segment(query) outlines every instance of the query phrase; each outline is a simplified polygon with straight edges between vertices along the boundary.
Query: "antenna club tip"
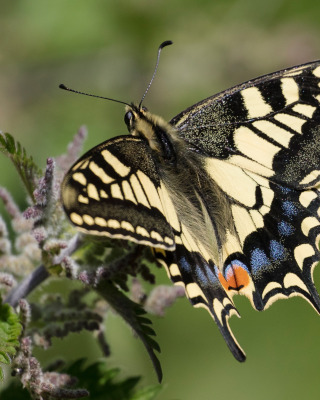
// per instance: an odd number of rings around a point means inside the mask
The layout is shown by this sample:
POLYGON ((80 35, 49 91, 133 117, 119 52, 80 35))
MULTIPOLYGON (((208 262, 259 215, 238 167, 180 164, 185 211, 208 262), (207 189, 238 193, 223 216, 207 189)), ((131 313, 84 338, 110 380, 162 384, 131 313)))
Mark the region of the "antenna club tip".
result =
POLYGON ((159 47, 159 49, 161 49, 165 47, 173 44, 174 43, 170 40, 168 40, 163 42, 162 42, 159 47))
POLYGON ((67 88, 64 84, 60 84, 59 87, 61 89, 67 90, 67 88))

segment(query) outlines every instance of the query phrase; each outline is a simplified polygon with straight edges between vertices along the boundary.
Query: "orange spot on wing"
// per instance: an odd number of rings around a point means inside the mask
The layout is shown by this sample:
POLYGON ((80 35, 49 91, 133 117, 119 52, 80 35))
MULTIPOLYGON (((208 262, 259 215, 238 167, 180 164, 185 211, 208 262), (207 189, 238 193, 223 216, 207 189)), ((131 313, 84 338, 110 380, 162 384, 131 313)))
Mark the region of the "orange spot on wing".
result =
POLYGON ((218 277, 222 285, 226 291, 235 290, 239 291, 243 288, 249 285, 250 281, 250 278, 248 272, 241 266, 234 263, 234 264, 228 266, 226 270, 225 277, 219 270, 218 277))
POLYGON ((224 277, 220 271, 219 271, 217 275, 218 275, 218 278, 220 282, 226 291, 228 291, 228 287, 229 287, 227 280, 224 277))

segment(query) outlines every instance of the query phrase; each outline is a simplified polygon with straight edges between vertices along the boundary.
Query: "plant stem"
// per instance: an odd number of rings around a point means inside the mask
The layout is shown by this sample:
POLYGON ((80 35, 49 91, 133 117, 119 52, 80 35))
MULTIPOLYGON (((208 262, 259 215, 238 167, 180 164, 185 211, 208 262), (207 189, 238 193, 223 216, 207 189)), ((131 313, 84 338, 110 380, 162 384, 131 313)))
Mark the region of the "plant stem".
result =
MULTIPOLYGON (((51 275, 44 265, 41 265, 33 271, 21 282, 17 286, 12 289, 4 301, 4 302, 9 304, 13 307, 17 306, 21 298, 25 298, 37 287, 51 275)), ((81 246, 83 242, 83 238, 80 234, 76 234, 69 242, 67 247, 63 250, 62 250, 58 256, 54 257, 53 264, 54 265, 60 264, 63 259, 64 258, 71 255, 73 253, 81 246)))

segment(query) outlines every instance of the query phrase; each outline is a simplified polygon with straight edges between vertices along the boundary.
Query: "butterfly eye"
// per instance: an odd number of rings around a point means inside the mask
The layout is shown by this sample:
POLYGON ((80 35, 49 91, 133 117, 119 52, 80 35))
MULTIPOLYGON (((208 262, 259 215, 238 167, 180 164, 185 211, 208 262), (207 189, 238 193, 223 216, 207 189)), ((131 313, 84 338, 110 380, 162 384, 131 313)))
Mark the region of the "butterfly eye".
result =
POLYGON ((130 111, 129 111, 125 114, 124 119, 125 123, 127 126, 129 130, 130 130, 130 129, 132 125, 132 123, 134 119, 134 114, 130 111))

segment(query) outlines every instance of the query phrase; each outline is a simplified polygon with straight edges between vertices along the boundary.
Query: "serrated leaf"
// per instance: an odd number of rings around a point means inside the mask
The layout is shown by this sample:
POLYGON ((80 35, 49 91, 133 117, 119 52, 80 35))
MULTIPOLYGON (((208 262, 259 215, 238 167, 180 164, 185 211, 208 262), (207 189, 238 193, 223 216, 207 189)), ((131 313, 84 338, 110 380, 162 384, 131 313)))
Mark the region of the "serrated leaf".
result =
MULTIPOLYGON (((150 327, 148 326, 144 326, 144 329, 145 333, 151 336, 156 336, 156 334, 154 330, 150 327)), ((140 321, 141 323, 141 320, 140 321)))
POLYGON ((48 296, 44 296, 37 304, 32 304, 33 311, 35 316, 29 326, 29 334, 37 333, 34 339, 36 344, 41 346, 46 346, 50 343, 52 338, 57 337, 62 338, 67 336, 72 332, 79 332, 83 330, 93 331, 98 330, 103 320, 100 314, 88 307, 83 299, 86 292, 82 291, 77 288, 69 292, 69 296, 65 299, 61 299, 60 295, 52 294, 48 296))
POLYGON ((27 156, 25 149, 8 133, 0 133, 0 150, 10 158, 16 168, 21 179, 30 197, 34 200, 33 193, 35 189, 35 182, 37 177, 41 175, 41 170, 37 166, 33 160, 32 156, 27 156))
MULTIPOLYGON (((11 360, 8 354, 4 353, 1 353, 0 351, 0 363, 7 364, 9 364, 11 360)), ((14 348, 10 347, 8 345, 7 352, 8 353, 12 353, 12 349, 14 352, 14 348)), ((1 346, 1 341, 0 344, 1 346)))
MULTIPOLYGON (((150 319, 144 317, 140 317, 140 316, 138 318, 141 324, 149 325, 153 323, 152 322, 150 319)), ((136 312, 136 315, 141 315, 140 313, 138 314, 136 312)), ((143 309, 144 313, 146 312, 143 309)))
MULTIPOLYGON (((16 348, 19 347, 19 337, 22 330, 22 326, 19 319, 18 315, 14 311, 10 305, 6 304, 2 304, 0 301, 0 363, 4 364, 8 364, 11 362, 11 358, 16 354, 16 348)), ((0 380, 2 375, 0 374, 0 380)))
POLYGON ((160 352, 160 348, 158 344, 150 335, 154 336, 154 331, 150 332, 150 326, 151 321, 145 317, 141 317, 145 312, 142 307, 128 298, 109 281, 101 281, 97 288, 98 292, 103 296, 110 305, 130 326, 142 341, 150 357, 158 377, 160 383, 162 379, 162 371, 160 363, 154 351, 160 352))
POLYGON ((15 142, 13 138, 10 134, 6 133, 2 135, 0 135, 0 142, 2 146, 5 150, 11 154, 13 154, 15 151, 15 142))

